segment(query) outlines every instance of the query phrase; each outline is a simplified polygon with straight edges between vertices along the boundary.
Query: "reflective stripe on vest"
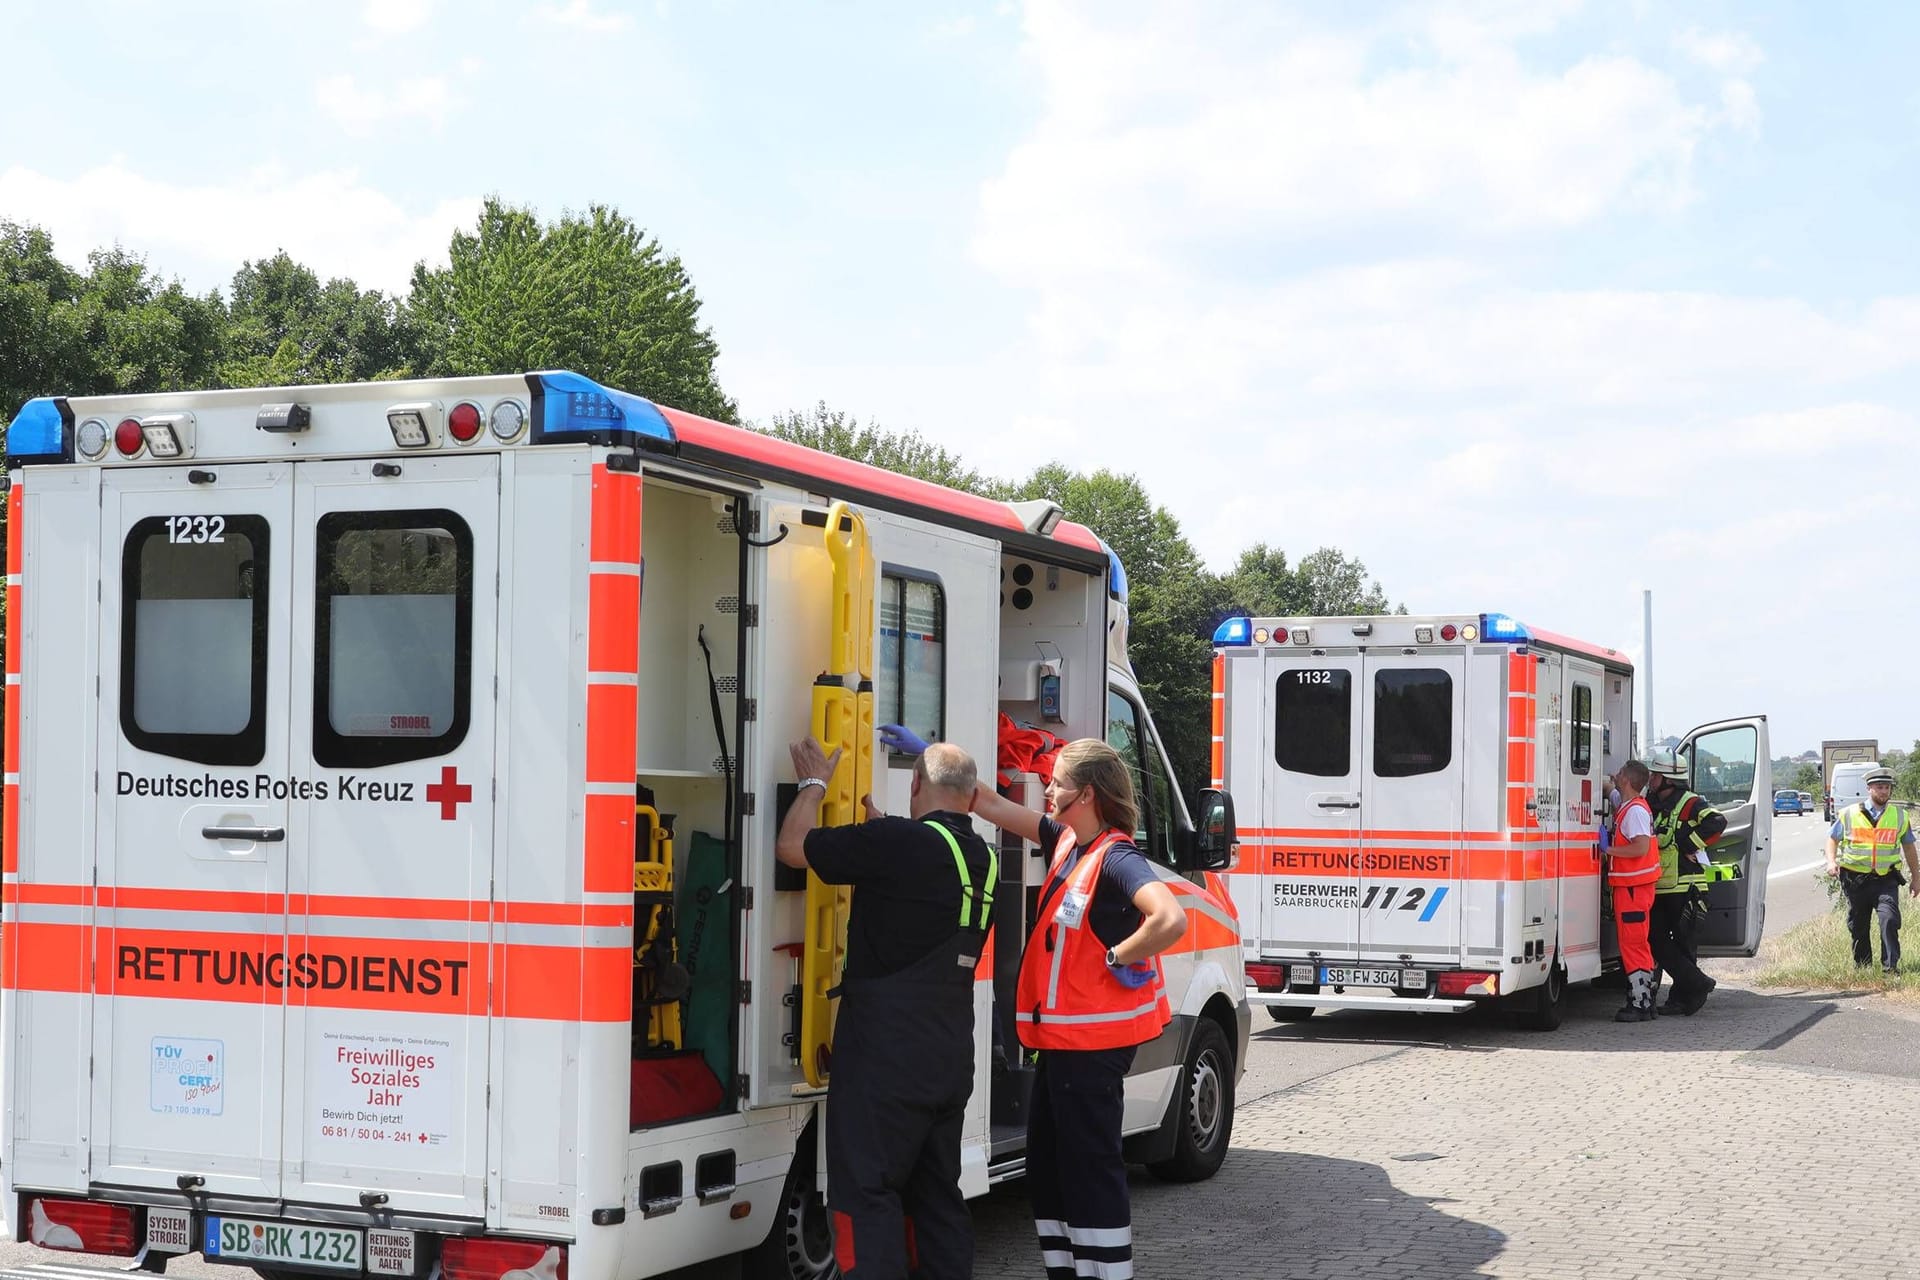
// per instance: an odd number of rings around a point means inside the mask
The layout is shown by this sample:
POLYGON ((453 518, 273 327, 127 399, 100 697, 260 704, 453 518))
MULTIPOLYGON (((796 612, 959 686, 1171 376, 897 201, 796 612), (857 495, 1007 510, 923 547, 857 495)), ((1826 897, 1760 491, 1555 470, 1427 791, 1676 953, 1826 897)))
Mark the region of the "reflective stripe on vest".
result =
POLYGON ((1684 792, 1666 811, 1653 813, 1655 836, 1660 856, 1660 872, 1656 892, 1670 893, 1690 890, 1718 877, 1692 859, 1695 850, 1705 852, 1695 833, 1699 822, 1712 811, 1702 798, 1689 791, 1684 792), (1682 822, 1680 815, 1685 812, 1690 801, 1698 802, 1692 818, 1682 822), (1688 837, 1686 850, 1682 851, 1680 835, 1683 829, 1688 837))
POLYGON ((969 914, 973 914, 974 892, 970 872, 956 836, 943 824, 933 819, 924 819, 925 824, 939 832, 952 851, 962 890, 962 899, 959 920, 959 928, 977 927, 984 932, 987 926, 994 900, 994 892, 997 881, 998 858, 992 847, 988 845, 988 868, 978 903, 977 924, 970 924, 969 914))
POLYGON ((1890 802, 1881 813, 1879 821, 1868 819, 1863 805, 1851 805, 1841 814, 1844 836, 1838 860, 1844 869, 1884 875, 1897 867, 1901 846, 1911 833, 1905 811, 1890 802), (1890 814, 1895 819, 1891 826, 1881 826, 1890 814))
POLYGON ((1114 830, 1101 833, 1069 873, 1061 870, 1074 847, 1073 831, 1063 832, 1042 894, 1040 910, 1023 954, 1017 986, 1017 1029, 1022 1044, 1029 1048, 1092 1050, 1136 1045, 1154 1039, 1172 1019, 1159 958, 1151 961, 1154 975, 1150 984, 1131 989, 1116 978, 1105 962, 1106 947, 1089 927, 1092 905, 1107 850, 1128 837, 1114 830), (1072 897, 1074 909, 1066 919, 1061 916, 1062 906, 1072 897))
MULTIPOLYGON (((1661 861, 1657 844, 1650 839, 1650 847, 1644 855, 1634 857, 1608 856, 1608 879, 1615 884, 1630 884, 1656 881, 1660 875, 1661 861)), ((1637 806, 1647 813, 1651 824, 1652 808, 1643 797, 1637 797, 1623 805, 1614 818, 1613 847, 1620 847, 1628 842, 1620 835, 1625 816, 1637 806)))

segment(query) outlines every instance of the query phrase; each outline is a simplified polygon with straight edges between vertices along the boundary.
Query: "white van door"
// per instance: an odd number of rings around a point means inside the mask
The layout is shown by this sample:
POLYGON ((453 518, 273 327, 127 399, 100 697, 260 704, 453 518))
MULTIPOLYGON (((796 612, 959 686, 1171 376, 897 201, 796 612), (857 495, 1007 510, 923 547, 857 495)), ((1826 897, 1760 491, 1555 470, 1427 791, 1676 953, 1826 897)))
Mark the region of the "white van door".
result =
POLYGON ((541 992, 539 957, 577 953, 584 945, 578 910, 518 903, 504 914, 493 903, 495 651, 499 517, 497 454, 301 464, 295 477, 290 745, 293 819, 287 843, 289 935, 284 1113, 287 1199, 358 1206, 363 1189, 379 1187, 387 1209, 479 1219, 486 1215, 488 1023, 491 1012, 515 1015, 517 1003, 579 999, 560 982, 541 992), (505 956, 504 975, 489 973, 495 954, 505 956))
POLYGON ((1767 721, 1764 716, 1716 722, 1695 728, 1685 736, 1679 750, 1689 769, 1688 787, 1727 818, 1727 829, 1709 852, 1715 862, 1740 867, 1738 879, 1711 883, 1708 894, 1708 918, 1698 934, 1701 955, 1752 956, 1757 952, 1764 926, 1766 885, 1771 853, 1771 761, 1767 721))
POLYGON ((1319 656, 1275 647, 1265 659, 1264 713, 1267 751, 1259 831, 1247 837, 1262 843, 1261 954, 1295 957, 1316 954, 1324 962, 1352 961, 1359 957, 1360 835, 1362 820, 1362 658, 1356 653, 1319 656))
POLYGON ((289 623, 292 565, 290 464, 111 469, 102 477, 100 595, 101 605, 95 917, 98 939, 94 1013, 91 1182, 174 1190, 187 1184, 214 1195, 277 1197, 281 1192, 281 1093, 284 1008, 288 790, 289 623))
POLYGON ((1417 962, 1458 963, 1465 763, 1462 747, 1465 658, 1461 655, 1367 654, 1363 667, 1365 800, 1357 915, 1360 959, 1370 968, 1405 958, 1417 962))

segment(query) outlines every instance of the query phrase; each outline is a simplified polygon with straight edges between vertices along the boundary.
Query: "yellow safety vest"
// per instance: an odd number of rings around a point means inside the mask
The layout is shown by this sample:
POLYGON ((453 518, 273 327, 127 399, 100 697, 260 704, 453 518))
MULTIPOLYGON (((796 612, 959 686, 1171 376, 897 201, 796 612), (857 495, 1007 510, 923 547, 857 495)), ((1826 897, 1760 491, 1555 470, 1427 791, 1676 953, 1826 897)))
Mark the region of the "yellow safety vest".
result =
POLYGON ((1654 829, 1660 856, 1660 875, 1655 892, 1662 894, 1687 891, 1720 877, 1714 872, 1699 866, 1692 856, 1696 850, 1704 851, 1705 846, 1698 838, 1695 829, 1699 821, 1714 811, 1695 793, 1683 790, 1681 796, 1665 809, 1654 811, 1654 829), (1691 818, 1683 822, 1680 816, 1686 809, 1689 801, 1698 801, 1691 818))
POLYGON ((1878 823, 1868 818, 1863 805, 1851 805, 1840 815, 1845 837, 1839 851, 1839 862, 1843 869, 1887 875, 1899 865, 1901 846, 1912 834, 1905 810, 1890 802, 1882 812, 1878 823))

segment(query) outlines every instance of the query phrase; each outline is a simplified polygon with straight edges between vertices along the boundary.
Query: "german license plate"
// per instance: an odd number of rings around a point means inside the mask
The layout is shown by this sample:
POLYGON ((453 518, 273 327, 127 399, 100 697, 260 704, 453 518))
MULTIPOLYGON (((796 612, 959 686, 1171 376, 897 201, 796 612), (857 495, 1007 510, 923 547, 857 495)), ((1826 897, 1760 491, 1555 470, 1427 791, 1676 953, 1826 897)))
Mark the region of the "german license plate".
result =
POLYGON ((292 1267, 358 1273, 363 1269, 363 1233, 357 1230, 260 1221, 236 1218, 208 1217, 203 1254, 208 1261, 229 1262, 252 1266, 281 1264, 292 1267))
POLYGON ((1422 971, 1379 968, 1322 967, 1320 980, 1323 985, 1383 987, 1403 987, 1424 988, 1426 974, 1422 971))

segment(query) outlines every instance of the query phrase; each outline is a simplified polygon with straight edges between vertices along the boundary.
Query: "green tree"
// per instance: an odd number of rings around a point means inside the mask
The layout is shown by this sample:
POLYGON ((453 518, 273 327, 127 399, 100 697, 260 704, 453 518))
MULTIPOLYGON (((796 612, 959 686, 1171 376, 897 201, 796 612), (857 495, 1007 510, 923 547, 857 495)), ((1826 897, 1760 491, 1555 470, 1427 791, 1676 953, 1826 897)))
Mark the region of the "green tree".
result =
POLYGON ((1895 794, 1897 798, 1913 803, 1920 803, 1920 740, 1915 740, 1912 750, 1904 752, 1894 748, 1885 753, 1881 761, 1896 772, 1895 794))
POLYGON ((1392 606, 1378 582, 1368 582, 1364 564, 1332 548, 1321 548, 1303 558, 1297 566, 1290 566, 1283 550, 1260 543, 1242 552, 1233 569, 1222 580, 1227 614, 1276 617, 1314 617, 1405 612, 1404 606, 1392 606))
POLYGON ((766 428, 755 428, 776 438, 913 477, 984 496, 1003 497, 1009 486, 968 467, 959 457, 912 431, 891 432, 871 422, 864 425, 846 412, 829 409, 823 400, 811 410, 775 414, 766 428))
POLYGON ((235 386, 264 386, 361 381, 410 376, 421 363, 420 334, 401 303, 377 290, 362 291, 353 281, 339 277, 322 285, 315 273, 282 251, 271 258, 245 262, 232 280, 227 341, 221 372, 225 384, 235 386))
POLYGON ((619 212, 602 205, 543 226, 532 211, 489 198, 473 231, 454 234, 448 268, 415 267, 405 318, 417 331, 424 372, 430 375, 475 375, 560 367, 697 414, 728 421, 736 418, 736 406, 721 390, 713 367, 719 350, 709 330, 700 324, 700 302, 680 261, 619 212))

